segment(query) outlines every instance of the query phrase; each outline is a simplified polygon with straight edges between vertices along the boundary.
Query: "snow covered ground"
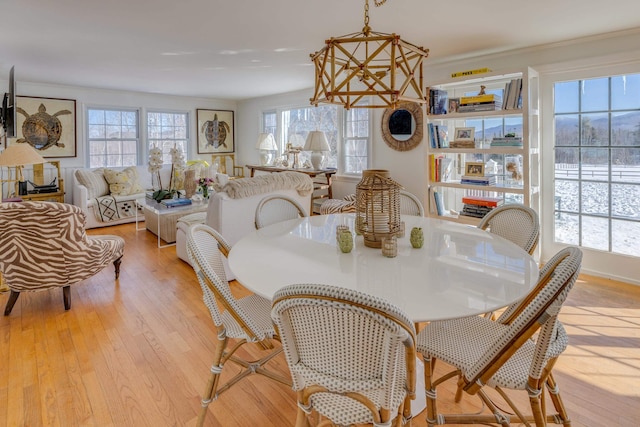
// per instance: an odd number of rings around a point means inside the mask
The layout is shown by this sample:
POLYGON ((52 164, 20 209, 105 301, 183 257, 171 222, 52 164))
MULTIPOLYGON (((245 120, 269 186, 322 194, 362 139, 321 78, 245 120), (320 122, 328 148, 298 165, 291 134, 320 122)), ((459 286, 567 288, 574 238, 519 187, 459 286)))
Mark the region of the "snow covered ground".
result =
POLYGON ((613 166, 611 173, 611 183, 608 182, 609 172, 606 167, 585 165, 579 170, 577 165, 556 165, 556 194, 556 210, 555 235, 558 242, 578 245, 580 228, 582 232, 582 246, 607 251, 636 256, 640 256, 640 166, 613 166), (581 191, 577 181, 570 181, 566 179, 578 179, 580 172, 583 180, 581 191), (609 204, 611 204, 611 221, 609 221, 609 204), (578 213, 582 213, 582 225, 578 213))

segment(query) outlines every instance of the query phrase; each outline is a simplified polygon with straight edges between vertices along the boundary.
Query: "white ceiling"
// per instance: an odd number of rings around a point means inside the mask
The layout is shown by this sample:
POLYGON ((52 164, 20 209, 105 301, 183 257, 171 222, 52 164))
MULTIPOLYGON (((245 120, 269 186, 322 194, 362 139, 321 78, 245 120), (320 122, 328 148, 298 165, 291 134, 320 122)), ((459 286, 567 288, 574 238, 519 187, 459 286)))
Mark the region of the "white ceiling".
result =
MULTIPOLYGON (((325 39, 361 31, 364 20, 364 0, 90 0, 1 0, 0 5, 0 79, 7 80, 10 66, 15 65, 17 82, 34 82, 237 100, 286 92, 311 87, 314 77, 309 55, 321 48, 325 39)), ((640 0, 451 0, 445 1, 389 0, 379 8, 370 0, 370 25, 373 31, 398 34, 407 41, 431 50, 426 63, 514 49, 638 27, 640 23, 640 0)))

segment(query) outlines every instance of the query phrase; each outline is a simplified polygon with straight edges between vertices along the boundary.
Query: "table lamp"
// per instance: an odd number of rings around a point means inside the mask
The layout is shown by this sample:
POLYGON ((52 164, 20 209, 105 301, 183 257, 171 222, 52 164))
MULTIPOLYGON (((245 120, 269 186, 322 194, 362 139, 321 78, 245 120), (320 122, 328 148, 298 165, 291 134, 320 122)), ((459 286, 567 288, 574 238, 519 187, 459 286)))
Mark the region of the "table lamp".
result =
POLYGON ((26 143, 20 143, 18 144, 12 144, 0 153, 0 166, 12 167, 16 167, 17 193, 20 195, 27 195, 27 183, 24 179, 22 169, 25 165, 38 164, 46 163, 46 161, 36 150, 26 143))
POLYGON ((276 144, 273 134, 269 133, 260 133, 257 140, 256 148, 260 150, 261 154, 260 153, 261 165, 263 166, 270 165, 272 158, 272 151, 278 150, 276 144))
POLYGON ((325 157, 324 153, 331 150, 324 132, 320 131, 312 131, 308 134, 303 150, 306 151, 311 151, 311 155, 310 159, 314 170, 320 170, 323 163, 325 157))

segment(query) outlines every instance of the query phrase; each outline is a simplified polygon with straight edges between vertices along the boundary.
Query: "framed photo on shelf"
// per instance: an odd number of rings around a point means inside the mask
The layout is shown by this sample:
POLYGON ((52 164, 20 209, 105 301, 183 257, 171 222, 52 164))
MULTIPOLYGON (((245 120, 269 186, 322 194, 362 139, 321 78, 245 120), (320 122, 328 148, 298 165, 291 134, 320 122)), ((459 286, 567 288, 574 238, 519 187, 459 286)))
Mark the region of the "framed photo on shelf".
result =
POLYGON ((219 110, 197 109, 197 154, 232 153, 235 151, 234 142, 234 112, 229 110, 219 110))
POLYGON ((471 127, 465 127, 463 128, 455 128, 455 134, 454 139, 457 141, 474 141, 475 132, 475 128, 471 127))
POLYGON ((480 162, 466 162, 465 165, 465 175, 468 176, 484 176, 484 167, 485 167, 484 163, 480 162))
POLYGON ((7 145, 26 143, 36 150, 43 158, 76 157, 76 100, 70 99, 16 96, 16 118, 16 138, 7 139, 7 145))
POLYGON ((448 103, 448 112, 450 113, 454 113, 458 111, 459 103, 460 98, 449 98, 448 103))

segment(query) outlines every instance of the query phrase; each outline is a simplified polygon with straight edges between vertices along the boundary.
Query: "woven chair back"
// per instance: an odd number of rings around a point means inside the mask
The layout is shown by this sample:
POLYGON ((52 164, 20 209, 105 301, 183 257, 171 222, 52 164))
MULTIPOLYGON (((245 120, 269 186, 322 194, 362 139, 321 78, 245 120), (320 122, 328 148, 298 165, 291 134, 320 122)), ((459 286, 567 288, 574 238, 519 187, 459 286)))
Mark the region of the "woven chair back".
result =
POLYGON ((404 190, 400 190, 399 194, 400 210, 400 215, 424 216, 424 208, 422 204, 416 196, 404 190))
POLYGON ((415 330, 412 322, 400 309, 381 299, 355 291, 333 286, 304 284, 287 286, 277 292, 273 300, 272 318, 279 329, 284 351, 292 374, 294 390, 305 390, 314 409, 341 425, 372 422, 371 415, 364 405, 355 410, 346 403, 344 393, 353 393, 375 406, 390 409, 392 414, 409 402, 415 391, 415 330))
POLYGON ((250 315, 238 303, 231 291, 225 273, 222 258, 221 247, 229 247, 222 236, 215 229, 203 224, 198 224, 190 227, 187 232, 187 252, 203 292, 203 300, 209 311, 216 326, 230 326, 224 325, 223 312, 219 307, 224 308, 250 339, 255 339, 259 341, 265 338, 263 331, 250 315))
MULTIPOLYGON (((562 250, 552 258, 542 271, 538 283, 531 293, 518 304, 512 306, 497 320, 509 326, 505 331, 465 375, 467 384, 465 389, 470 392, 476 391, 480 388, 477 382, 485 384, 533 334, 540 330, 530 369, 530 377, 539 378, 546 363, 550 347, 558 333, 559 324, 556 320, 560 310, 579 274, 582 257, 582 252, 577 248, 571 247, 562 250)), ((560 344, 560 348, 553 348, 554 353, 561 353, 566 345, 566 341, 560 344)))
POLYGON ((485 216, 479 224, 478 227, 485 230, 487 229, 492 233, 505 238, 516 244, 532 255, 538 243, 540 229, 539 218, 535 210, 529 207, 519 204, 507 204, 494 209, 485 216))
POLYGON ((268 196, 260 201, 256 209, 255 220, 256 230, 275 223, 307 216, 307 215, 303 207, 295 200, 285 196, 268 196))

